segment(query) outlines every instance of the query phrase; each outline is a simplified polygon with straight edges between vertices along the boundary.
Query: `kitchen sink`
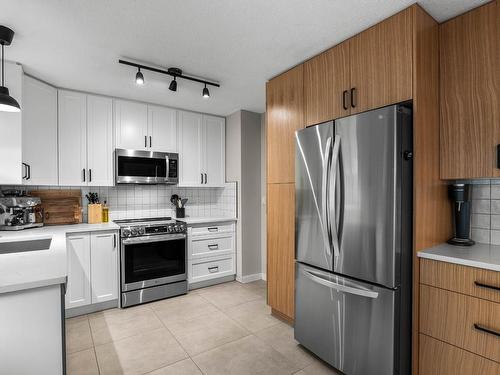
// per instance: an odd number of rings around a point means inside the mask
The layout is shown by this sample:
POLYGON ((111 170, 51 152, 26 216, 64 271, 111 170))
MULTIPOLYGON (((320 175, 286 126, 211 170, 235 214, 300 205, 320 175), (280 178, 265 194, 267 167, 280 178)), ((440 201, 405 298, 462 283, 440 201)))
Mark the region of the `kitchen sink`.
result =
POLYGON ((0 254, 15 253, 27 252, 32 251, 49 250, 51 244, 52 238, 42 238, 44 239, 24 240, 18 241, 0 242, 0 254))

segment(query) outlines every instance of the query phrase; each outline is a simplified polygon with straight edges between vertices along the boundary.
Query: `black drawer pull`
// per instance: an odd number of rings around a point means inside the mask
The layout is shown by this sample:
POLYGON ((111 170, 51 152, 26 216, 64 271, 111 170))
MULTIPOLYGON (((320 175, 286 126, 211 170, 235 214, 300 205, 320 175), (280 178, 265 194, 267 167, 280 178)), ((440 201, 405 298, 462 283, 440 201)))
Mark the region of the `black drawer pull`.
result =
POLYGON ((218 227, 209 227, 207 228, 209 232, 218 232, 218 227))
POLYGON ((217 273, 219 271, 219 267, 217 266, 213 266, 215 267, 208 267, 209 272, 212 273, 217 273))
POLYGON ((500 332, 494 330, 487 327, 485 327, 479 324, 475 323, 474 326, 475 329, 481 331, 495 336, 500 337, 500 332))
POLYGON ((219 245, 217 244, 209 244, 208 247, 210 250, 217 250, 219 247, 219 245))
POLYGON ((497 162, 496 164, 498 169, 500 169, 500 144, 498 144, 497 147, 497 162))
POLYGON ((482 283, 483 282, 474 281, 474 284, 479 287, 490 289, 498 291, 500 291, 500 287, 496 286, 494 286, 482 283))
POLYGON ((348 91, 346 90, 344 90, 342 96, 342 105, 344 110, 347 110, 348 109, 347 102, 347 97, 348 91))
POLYGON ((356 107, 355 98, 354 100, 354 95, 356 88, 351 88, 350 93, 351 107, 354 108, 356 107))

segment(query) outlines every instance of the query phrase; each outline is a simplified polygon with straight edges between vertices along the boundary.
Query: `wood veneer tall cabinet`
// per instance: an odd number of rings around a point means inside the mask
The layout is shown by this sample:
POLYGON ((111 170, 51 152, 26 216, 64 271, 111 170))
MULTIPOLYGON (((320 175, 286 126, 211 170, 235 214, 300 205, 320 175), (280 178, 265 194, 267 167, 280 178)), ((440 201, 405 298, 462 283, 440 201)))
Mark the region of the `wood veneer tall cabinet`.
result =
POLYGON ((323 53, 269 81, 267 85, 267 162, 268 194, 267 205, 268 267, 267 271, 268 287, 268 301, 274 314, 292 321, 293 309, 289 304, 293 303, 294 211, 293 193, 294 185, 294 131, 308 125, 412 99, 413 107, 413 142, 414 160, 413 229, 414 245, 413 276, 413 374, 418 374, 418 359, 419 263, 416 252, 445 241, 451 233, 450 215, 446 214, 450 210, 445 182, 439 178, 439 28, 437 22, 416 4, 323 53), (349 90, 348 109, 343 108, 343 91, 349 90), (341 61, 348 62, 348 67, 344 68, 341 61), (353 88, 354 98, 350 95, 353 88))
POLYGON ((499 177, 497 146, 500 142, 500 6, 497 0, 487 4, 446 22, 440 26, 440 57, 441 115, 441 178, 448 179, 491 177, 499 177))

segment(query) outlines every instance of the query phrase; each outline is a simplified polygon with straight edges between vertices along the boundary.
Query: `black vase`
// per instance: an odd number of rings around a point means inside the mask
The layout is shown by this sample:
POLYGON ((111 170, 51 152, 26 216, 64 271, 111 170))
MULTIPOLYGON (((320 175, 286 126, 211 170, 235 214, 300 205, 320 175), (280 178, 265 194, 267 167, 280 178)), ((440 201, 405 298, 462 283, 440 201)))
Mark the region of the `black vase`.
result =
POLYGON ((183 206, 182 208, 176 207, 176 218, 185 218, 185 209, 183 206))

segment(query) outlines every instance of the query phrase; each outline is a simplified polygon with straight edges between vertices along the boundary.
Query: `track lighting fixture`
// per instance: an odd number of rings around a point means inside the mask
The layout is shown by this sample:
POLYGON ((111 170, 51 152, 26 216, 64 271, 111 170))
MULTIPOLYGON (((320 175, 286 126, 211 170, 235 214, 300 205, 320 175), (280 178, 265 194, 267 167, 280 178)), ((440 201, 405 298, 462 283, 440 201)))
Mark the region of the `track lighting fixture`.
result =
POLYGON ((174 76, 174 78, 171 82, 169 86, 169 90, 176 92, 177 91, 177 87, 176 76, 174 76))
POLYGON ((144 83, 144 77, 141 71, 140 72, 140 68, 138 68, 138 72, 136 74, 136 84, 139 85, 143 85, 144 83))
POLYGON ((220 87, 220 83, 213 82, 200 78, 194 76, 190 76, 183 74, 182 70, 178 68, 172 67, 165 70, 152 67, 136 63, 123 60, 119 59, 119 63, 122 64, 135 67, 139 70, 136 74, 136 83, 140 85, 144 84, 144 77, 140 69, 147 70, 158 73, 172 76, 173 78, 169 85, 169 90, 173 91, 177 91, 177 83, 176 79, 179 78, 201 83, 205 85, 202 91, 202 98, 210 98, 210 92, 206 85, 210 85, 216 87, 220 87))
POLYGON ((202 97, 205 98, 209 98, 210 96, 210 94, 208 88, 206 87, 206 83, 205 86, 202 91, 202 97))
POLYGON ((12 30, 4 26, 0 26, 0 34, 1 56, 1 75, 0 98, 0 111, 11 112, 18 112, 21 110, 18 102, 14 98, 10 96, 9 90, 5 85, 4 74, 5 76, 4 59, 4 46, 8 46, 11 44, 14 34, 12 30))

